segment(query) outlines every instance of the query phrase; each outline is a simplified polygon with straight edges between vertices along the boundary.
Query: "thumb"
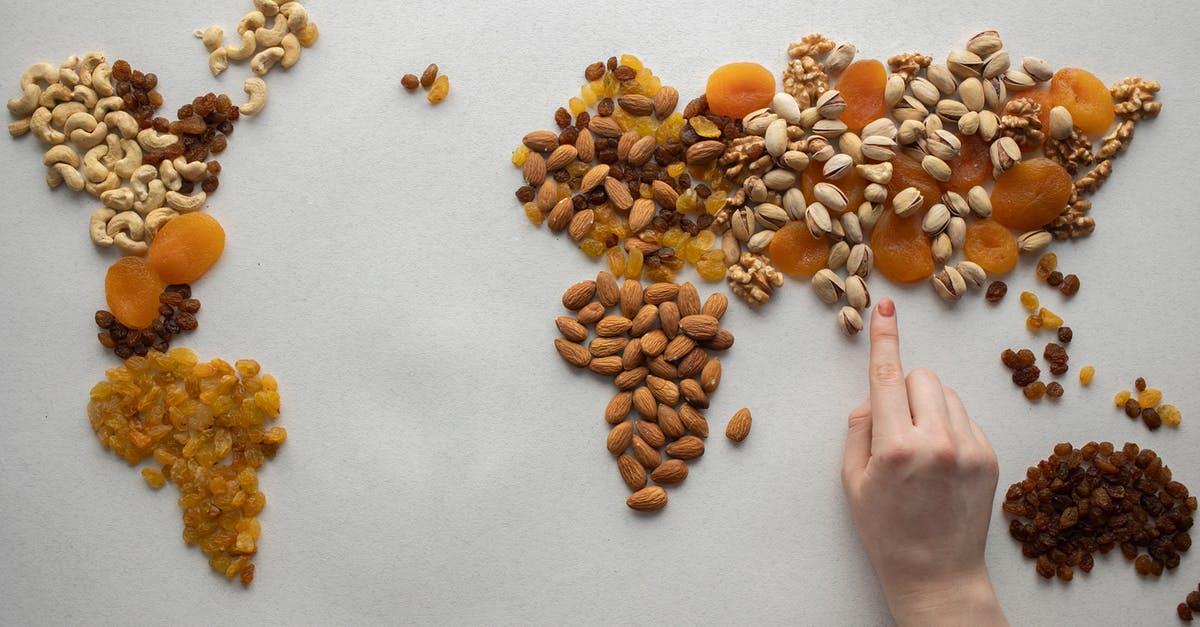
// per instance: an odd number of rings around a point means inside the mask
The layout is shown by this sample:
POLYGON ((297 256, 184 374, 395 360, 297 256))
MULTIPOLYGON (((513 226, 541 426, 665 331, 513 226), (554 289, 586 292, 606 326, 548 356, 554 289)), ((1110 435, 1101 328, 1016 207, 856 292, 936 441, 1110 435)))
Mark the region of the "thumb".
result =
POLYGON ((870 402, 866 401, 851 411, 848 417, 848 428, 845 446, 842 474, 844 486, 848 487, 852 482, 866 467, 870 457, 872 437, 872 419, 870 402))

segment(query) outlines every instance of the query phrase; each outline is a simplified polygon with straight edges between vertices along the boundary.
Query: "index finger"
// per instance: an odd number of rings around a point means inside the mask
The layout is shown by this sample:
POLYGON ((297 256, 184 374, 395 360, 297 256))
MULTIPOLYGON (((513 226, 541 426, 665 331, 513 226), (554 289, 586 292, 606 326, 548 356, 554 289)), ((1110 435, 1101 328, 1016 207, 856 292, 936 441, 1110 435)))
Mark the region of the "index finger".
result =
POLYGON ((872 315, 870 327, 870 354, 869 377, 871 412, 876 437, 900 434, 912 426, 912 421, 899 349, 898 325, 896 320, 894 302, 889 299, 882 299, 876 307, 872 315))

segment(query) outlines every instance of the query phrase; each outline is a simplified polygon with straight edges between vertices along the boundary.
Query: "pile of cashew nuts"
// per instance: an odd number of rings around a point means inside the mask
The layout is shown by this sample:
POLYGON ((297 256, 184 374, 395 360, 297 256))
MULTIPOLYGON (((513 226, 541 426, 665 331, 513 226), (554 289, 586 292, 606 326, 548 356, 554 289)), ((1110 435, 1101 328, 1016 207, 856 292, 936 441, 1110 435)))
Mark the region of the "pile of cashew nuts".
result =
POLYGON ((229 45, 224 44, 224 32, 219 26, 214 25, 194 31, 209 51, 209 69, 216 77, 228 68, 230 61, 243 61, 249 59, 251 71, 260 76, 266 75, 277 64, 286 69, 296 64, 300 57, 302 47, 311 47, 318 40, 319 32, 315 23, 309 21, 306 9, 297 0, 254 0, 255 10, 245 15, 239 22, 236 31, 240 41, 229 45))

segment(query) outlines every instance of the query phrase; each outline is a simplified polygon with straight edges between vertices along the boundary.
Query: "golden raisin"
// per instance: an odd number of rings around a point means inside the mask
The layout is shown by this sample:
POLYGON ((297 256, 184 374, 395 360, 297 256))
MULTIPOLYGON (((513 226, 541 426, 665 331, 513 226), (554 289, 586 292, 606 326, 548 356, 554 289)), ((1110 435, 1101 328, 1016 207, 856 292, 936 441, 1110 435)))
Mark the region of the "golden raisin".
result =
POLYGON ((1120 407, 1124 407, 1126 403, 1131 397, 1131 392, 1127 390, 1122 390, 1116 394, 1114 398, 1114 402, 1115 406, 1120 407))
POLYGON ((1053 252, 1042 255, 1037 264, 1036 269, 1036 275, 1039 279, 1044 281, 1048 279, 1052 272, 1057 269, 1057 255, 1053 252))
POLYGON ((1055 329, 1061 327, 1063 323, 1063 319, 1046 308, 1042 307, 1038 313, 1043 328, 1055 329))
POLYGON ((1031 292, 1023 291, 1020 295, 1020 302, 1028 311, 1036 311, 1039 307, 1039 300, 1037 296, 1031 292))
POLYGON ((1035 381, 1023 387, 1023 393, 1026 398, 1030 400, 1039 400, 1046 394, 1047 388, 1046 384, 1041 381, 1035 381))
POLYGON ((437 76, 434 81, 427 97, 428 101, 432 104, 436 104, 441 102, 447 97, 450 87, 448 78, 445 74, 437 76))
POLYGON ((606 260, 608 264, 610 272, 616 277, 623 276, 626 264, 626 258, 624 253, 619 246, 612 246, 606 252, 606 260))
POLYGON ((628 279, 640 279, 642 272, 644 260, 644 255, 640 248, 632 248, 629 252, 628 258, 625 264, 625 269, 624 276, 628 279))
POLYGON ((1086 386, 1091 383, 1095 375, 1095 368, 1089 365, 1084 367, 1080 370, 1079 377, 1080 383, 1086 386))
POLYGON ((1147 389, 1139 393, 1137 399, 1139 406, 1143 408, 1151 408, 1157 406, 1161 401, 1163 395, 1161 391, 1155 388, 1147 388, 1147 389))
POLYGON ((1042 322, 1041 318, 1037 315, 1031 315, 1027 317, 1025 326, 1028 330, 1032 331, 1036 331, 1042 328, 1042 322))
POLYGON ((1174 405, 1168 404, 1163 404, 1158 408, 1158 412, 1163 424, 1172 427, 1178 427, 1181 423, 1181 413, 1174 405))

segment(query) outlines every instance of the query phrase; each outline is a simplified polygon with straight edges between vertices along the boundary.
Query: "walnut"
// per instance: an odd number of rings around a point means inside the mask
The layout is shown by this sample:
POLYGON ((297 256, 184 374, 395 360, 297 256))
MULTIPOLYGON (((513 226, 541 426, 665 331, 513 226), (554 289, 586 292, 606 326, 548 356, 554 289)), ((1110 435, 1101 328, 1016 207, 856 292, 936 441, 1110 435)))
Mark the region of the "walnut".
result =
POLYGON ((764 138, 756 136, 744 136, 731 140, 718 162, 725 170, 725 176, 731 180, 740 183, 748 176, 763 173, 769 169, 771 164, 771 158, 766 152, 764 138))
POLYGON ((782 286, 784 281, 782 273, 770 264, 766 257, 747 252, 743 252, 737 264, 732 265, 728 270, 729 285, 734 294, 746 300, 749 304, 757 306, 765 304, 773 293, 774 289, 782 286))
POLYGON ((1000 121, 1000 132, 1002 136, 1010 137, 1023 147, 1037 147, 1042 145, 1045 136, 1040 119, 1041 105, 1028 98, 1016 98, 1005 104, 1000 121))
POLYGON ((1133 137, 1135 123, 1133 119, 1127 119, 1120 124, 1112 131, 1101 139, 1101 146, 1096 155, 1096 159, 1109 159, 1118 155, 1127 149, 1133 137))
POLYGON ((802 109, 806 108, 812 105, 820 95, 829 89, 829 78, 823 65, 810 56, 804 57, 790 61, 782 76, 784 91, 794 97, 802 109))
POLYGON ((1091 141, 1085 133, 1077 127, 1073 127, 1071 135, 1067 138, 1060 140, 1052 138, 1048 139, 1045 145, 1045 155, 1063 166, 1071 175, 1075 175, 1081 168, 1089 166, 1094 162, 1095 157, 1091 149, 1091 141))
POLYGON ((928 67, 932 61, 932 57, 913 52, 906 52, 894 56, 888 59, 888 65, 892 68, 893 73, 903 75, 906 82, 912 80, 922 68, 928 67))
POLYGON ((790 58, 797 59, 807 56, 821 56, 833 50, 836 44, 821 34, 816 33, 805 36, 801 41, 792 43, 788 47, 788 54, 790 58))
POLYGON ((1081 194, 1092 194, 1100 188, 1111 174, 1112 170, 1112 159, 1103 159, 1091 170, 1075 182, 1075 188, 1081 194))
POLYGON ((1114 111, 1118 116, 1131 120, 1140 120, 1146 118, 1156 117, 1161 109, 1163 103, 1155 101, 1155 94, 1161 89, 1161 85, 1156 81, 1147 81, 1139 77, 1131 77, 1115 84, 1110 87, 1110 93, 1117 102, 1114 106, 1114 111))

